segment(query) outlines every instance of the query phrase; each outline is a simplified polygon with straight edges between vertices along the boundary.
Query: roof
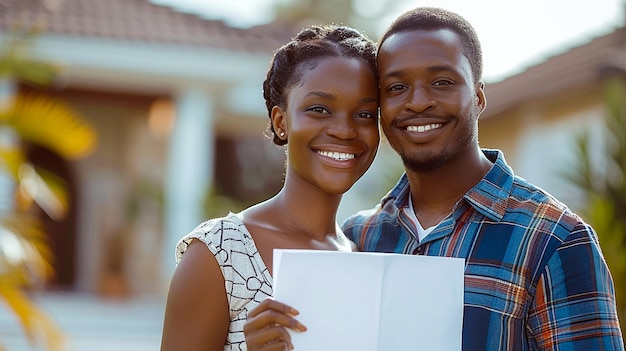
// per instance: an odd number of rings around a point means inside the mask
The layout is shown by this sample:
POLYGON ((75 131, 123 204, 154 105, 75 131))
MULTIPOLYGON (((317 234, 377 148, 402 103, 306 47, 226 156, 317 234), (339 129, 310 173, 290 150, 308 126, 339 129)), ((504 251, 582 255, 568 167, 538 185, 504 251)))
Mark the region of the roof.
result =
POLYGON ((246 29, 230 27, 221 21, 204 19, 194 14, 178 12, 170 7, 153 4, 145 0, 0 0, 0 29, 8 30, 18 23, 28 26, 42 22, 46 33, 50 34, 70 36, 156 43, 215 48, 252 52, 272 52, 291 37, 293 28, 276 23, 246 29))
POLYGON ((601 75, 608 67, 626 72, 626 27, 619 27, 610 33, 596 38, 584 44, 552 57, 519 73, 496 83, 486 85, 487 108, 483 114, 483 119, 500 114, 510 108, 521 105, 525 102, 548 97, 565 92, 569 92, 595 88, 600 80, 601 75))
MULTIPOLYGON (((275 22, 246 29, 231 27, 221 21, 205 19, 195 14, 178 12, 172 8, 151 3, 147 0, 0 0, 0 30, 12 28, 18 21, 27 26, 43 22, 46 33, 71 37, 96 38, 135 42, 157 43, 205 48, 217 48, 240 52, 271 53, 294 34, 296 25, 275 22)), ((626 27, 621 27, 608 34, 555 56, 524 71, 496 83, 487 83, 486 90, 488 103, 483 118, 500 114, 509 109, 529 101, 565 91, 593 85, 597 82, 601 70, 610 65, 626 71, 626 27)))

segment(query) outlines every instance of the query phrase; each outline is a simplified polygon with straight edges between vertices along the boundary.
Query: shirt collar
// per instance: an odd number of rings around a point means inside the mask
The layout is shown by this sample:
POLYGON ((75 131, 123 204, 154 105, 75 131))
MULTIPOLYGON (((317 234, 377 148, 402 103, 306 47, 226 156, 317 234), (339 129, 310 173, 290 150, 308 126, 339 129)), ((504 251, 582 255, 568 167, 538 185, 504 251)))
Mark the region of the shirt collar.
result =
MULTIPOLYGON (((488 217, 494 220, 501 220, 505 213, 508 200, 513 184, 514 175, 512 170, 506 163, 504 155, 501 151, 494 149, 481 149, 486 157, 494 164, 485 177, 464 195, 464 199, 474 208, 488 217)), ((404 172, 397 183, 386 196, 382 199, 381 204, 384 207, 390 200, 398 210, 408 204, 409 194, 409 184, 407 175, 404 172)))
POLYGON ((494 163, 492 167, 482 180, 465 194, 464 199, 480 212, 494 220, 501 220, 506 212, 507 205, 513 184, 514 176, 513 171, 506 163, 504 155, 501 151, 493 149, 481 149, 488 159, 494 163))
POLYGON ((381 205, 384 209, 390 202, 394 208, 395 207, 396 211, 407 205, 410 193, 410 188, 406 172, 404 172, 396 184, 389 192, 381 201, 381 205))

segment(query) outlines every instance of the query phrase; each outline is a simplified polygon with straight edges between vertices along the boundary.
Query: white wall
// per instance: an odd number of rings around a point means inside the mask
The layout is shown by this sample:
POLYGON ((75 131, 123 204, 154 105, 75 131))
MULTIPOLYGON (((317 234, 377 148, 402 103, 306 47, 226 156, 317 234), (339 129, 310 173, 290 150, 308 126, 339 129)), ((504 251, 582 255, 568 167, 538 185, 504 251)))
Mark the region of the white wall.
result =
POLYGON ((527 125, 522 134, 518 147, 517 164, 512 165, 516 174, 528 180, 547 191, 572 208, 577 208, 582 204, 581 194, 576 188, 564 178, 563 173, 573 171, 572 165, 576 162, 575 143, 576 135, 587 129, 591 134, 591 149, 595 155, 594 160, 598 169, 603 168, 602 153, 603 148, 602 129, 603 125, 602 118, 604 111, 600 106, 576 112, 577 114, 552 122, 539 121, 539 116, 529 116, 527 125))

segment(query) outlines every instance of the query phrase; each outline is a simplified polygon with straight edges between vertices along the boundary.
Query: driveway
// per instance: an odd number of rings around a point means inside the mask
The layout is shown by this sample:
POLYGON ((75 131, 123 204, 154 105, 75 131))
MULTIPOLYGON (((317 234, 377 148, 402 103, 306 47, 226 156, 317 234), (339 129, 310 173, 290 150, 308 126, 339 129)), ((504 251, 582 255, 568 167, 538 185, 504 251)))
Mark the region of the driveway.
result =
MULTIPOLYGON (((46 312, 56 320, 65 333, 67 341, 65 351, 154 351, 160 349, 160 339, 165 301, 165 296, 146 296, 129 298, 109 299, 94 295, 75 293, 62 293, 56 292, 35 295, 34 299, 46 312)), ((4 303, 0 300, 0 344, 4 346, 6 351, 45 351, 41 346, 36 347, 29 345, 15 317, 6 307, 4 303)))

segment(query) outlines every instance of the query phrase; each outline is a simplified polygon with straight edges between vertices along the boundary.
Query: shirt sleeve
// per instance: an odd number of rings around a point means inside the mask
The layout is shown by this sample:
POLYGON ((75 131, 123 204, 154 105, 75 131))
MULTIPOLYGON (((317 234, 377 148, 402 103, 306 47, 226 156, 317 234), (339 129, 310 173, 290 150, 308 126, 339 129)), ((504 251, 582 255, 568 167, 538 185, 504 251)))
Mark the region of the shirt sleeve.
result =
POLYGON ((620 329, 612 279, 598 243, 596 234, 590 226, 584 223, 579 223, 561 244, 552 257, 550 257, 537 283, 535 296, 529 311, 527 321, 527 331, 539 350, 624 350, 623 338, 620 329))

